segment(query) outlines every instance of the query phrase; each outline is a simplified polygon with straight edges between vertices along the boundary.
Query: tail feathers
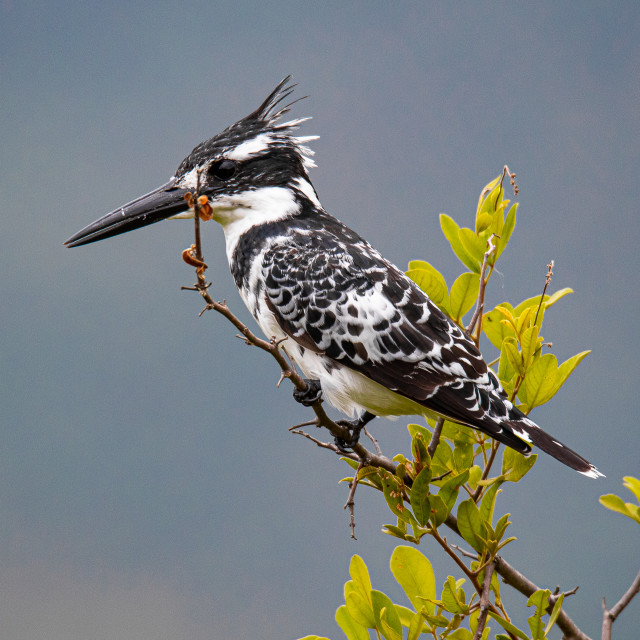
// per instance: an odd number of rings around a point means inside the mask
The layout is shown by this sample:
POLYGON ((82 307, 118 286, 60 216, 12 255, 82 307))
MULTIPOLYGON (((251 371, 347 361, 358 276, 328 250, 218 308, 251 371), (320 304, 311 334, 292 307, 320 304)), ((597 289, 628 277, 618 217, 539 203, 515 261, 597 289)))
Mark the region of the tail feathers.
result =
POLYGON ((529 419, 523 416, 523 418, 516 420, 510 420, 504 423, 503 426, 508 426, 514 435, 539 448, 559 461, 564 464, 584 475, 592 478, 605 477, 596 467, 580 455, 563 444, 544 431, 529 419))

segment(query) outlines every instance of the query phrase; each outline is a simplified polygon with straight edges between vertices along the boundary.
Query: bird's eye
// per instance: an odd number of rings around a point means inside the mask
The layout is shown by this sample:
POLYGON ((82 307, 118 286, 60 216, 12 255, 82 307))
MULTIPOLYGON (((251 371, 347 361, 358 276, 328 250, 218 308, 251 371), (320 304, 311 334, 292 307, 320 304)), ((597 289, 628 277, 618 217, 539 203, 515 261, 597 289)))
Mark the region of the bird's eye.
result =
POLYGON ((222 181, 226 181, 233 177, 237 169, 236 162, 226 159, 213 162, 209 169, 209 174, 215 178, 222 181))

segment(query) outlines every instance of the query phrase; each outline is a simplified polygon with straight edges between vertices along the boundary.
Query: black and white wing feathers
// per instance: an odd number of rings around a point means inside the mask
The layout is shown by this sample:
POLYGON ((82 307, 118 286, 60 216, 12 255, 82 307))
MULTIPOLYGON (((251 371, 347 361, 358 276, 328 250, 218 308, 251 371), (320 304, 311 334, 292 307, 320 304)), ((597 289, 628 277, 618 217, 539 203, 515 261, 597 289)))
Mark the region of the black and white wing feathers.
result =
POLYGON ((354 370, 396 393, 444 417, 479 430, 522 453, 530 453, 532 443, 574 469, 594 477, 599 474, 593 465, 543 431, 509 401, 494 373, 489 369, 476 346, 455 323, 445 316, 419 287, 354 232, 332 219, 331 223, 304 233, 292 233, 265 252, 262 263, 266 302, 282 330, 301 346, 354 370))
POLYGON ((355 242, 345 243, 329 231, 319 229, 308 235, 293 235, 274 245, 263 256, 263 270, 267 303, 284 332, 305 348, 324 355, 430 410, 456 421, 481 430, 524 453, 530 450, 530 445, 500 424, 508 418, 508 402, 494 374, 490 371, 473 342, 441 312, 420 288, 358 236, 355 242))

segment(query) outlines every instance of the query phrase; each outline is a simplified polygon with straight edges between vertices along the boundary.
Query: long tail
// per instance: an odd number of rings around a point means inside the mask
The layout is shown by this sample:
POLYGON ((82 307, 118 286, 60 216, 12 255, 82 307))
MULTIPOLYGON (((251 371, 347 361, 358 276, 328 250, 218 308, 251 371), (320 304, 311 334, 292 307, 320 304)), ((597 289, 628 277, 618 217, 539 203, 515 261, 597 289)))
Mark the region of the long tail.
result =
POLYGON ((502 428, 507 427, 518 437, 535 446, 564 464, 584 475, 592 478, 605 477, 596 467, 570 448, 566 446, 544 431, 537 425, 514 407, 510 412, 509 419, 502 423, 502 428))

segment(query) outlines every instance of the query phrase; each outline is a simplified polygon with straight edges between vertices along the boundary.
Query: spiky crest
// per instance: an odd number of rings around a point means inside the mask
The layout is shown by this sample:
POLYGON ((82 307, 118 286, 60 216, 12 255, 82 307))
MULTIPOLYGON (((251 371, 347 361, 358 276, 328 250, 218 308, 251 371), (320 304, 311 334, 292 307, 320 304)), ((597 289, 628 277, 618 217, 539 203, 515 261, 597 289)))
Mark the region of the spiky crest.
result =
POLYGON ((291 108, 294 104, 308 97, 303 96, 281 106, 291 95, 297 85, 290 84, 291 76, 286 76, 275 88, 257 109, 220 133, 196 146, 182 162, 174 175, 179 177, 211 158, 232 150, 243 143, 256 138, 262 134, 267 134, 272 144, 284 146, 290 145, 296 148, 300 155, 306 168, 316 166, 311 158, 314 152, 304 144, 317 138, 317 136, 308 136, 296 137, 291 134, 302 123, 311 118, 301 118, 282 123, 278 122, 291 108))

